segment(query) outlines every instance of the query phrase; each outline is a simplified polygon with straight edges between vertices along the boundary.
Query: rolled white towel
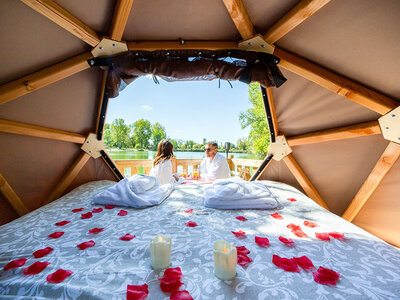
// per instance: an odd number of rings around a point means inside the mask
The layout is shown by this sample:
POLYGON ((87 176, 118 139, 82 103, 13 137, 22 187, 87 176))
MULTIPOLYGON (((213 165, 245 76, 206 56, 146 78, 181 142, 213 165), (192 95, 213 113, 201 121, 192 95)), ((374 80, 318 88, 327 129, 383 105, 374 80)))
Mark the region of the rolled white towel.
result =
POLYGON ((158 178, 154 176, 136 174, 127 179, 129 180, 129 185, 132 191, 137 194, 145 192, 155 187, 160 186, 160 183, 158 178))

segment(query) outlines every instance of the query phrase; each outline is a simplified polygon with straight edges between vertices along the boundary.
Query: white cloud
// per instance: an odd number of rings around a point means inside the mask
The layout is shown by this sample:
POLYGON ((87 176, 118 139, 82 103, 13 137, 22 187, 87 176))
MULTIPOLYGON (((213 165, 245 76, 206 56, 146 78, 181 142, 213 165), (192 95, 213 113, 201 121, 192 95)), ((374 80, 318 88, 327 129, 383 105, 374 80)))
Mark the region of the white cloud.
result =
POLYGON ((152 107, 148 105, 142 105, 141 108, 145 110, 152 110, 152 107))

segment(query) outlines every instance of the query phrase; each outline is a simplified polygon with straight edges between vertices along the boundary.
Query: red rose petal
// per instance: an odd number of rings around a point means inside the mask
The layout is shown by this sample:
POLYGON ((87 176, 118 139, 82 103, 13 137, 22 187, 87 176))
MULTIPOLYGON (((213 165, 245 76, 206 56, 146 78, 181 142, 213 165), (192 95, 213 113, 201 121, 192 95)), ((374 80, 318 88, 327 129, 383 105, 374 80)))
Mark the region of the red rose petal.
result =
POLYGON ((92 228, 94 229, 90 229, 89 232, 91 234, 96 234, 102 231, 103 231, 104 228, 92 228))
POLYGON ((36 258, 40 258, 45 256, 52 252, 54 249, 50 247, 47 247, 43 249, 40 249, 34 252, 33 255, 36 258))
POLYGON ((173 282, 175 283, 168 284, 160 283, 160 287, 163 292, 172 292, 177 290, 184 284, 178 280, 179 281, 173 282))
POLYGON ((24 269, 23 274, 26 275, 34 275, 39 273, 43 271, 50 263, 48 262, 41 262, 37 261, 30 266, 24 269))
MULTIPOLYGON (((112 209, 116 207, 112 205, 105 205, 105 209, 112 209)), ((128 286, 129 286, 129 285, 128 284, 128 286)))
POLYGON ((87 212, 89 213, 81 214, 81 219, 87 219, 92 218, 93 215, 92 212, 87 212))
POLYGON ((234 217, 238 220, 243 221, 247 221, 248 219, 243 216, 236 216, 238 217, 234 217))
POLYGON ((193 209, 189 209, 189 210, 183 212, 188 213, 192 213, 193 211, 193 209))
POLYGON ((291 272, 300 272, 300 270, 297 265, 294 259, 292 259, 282 258, 276 255, 273 255, 273 257, 272 262, 278 267, 286 271, 291 272))
POLYGON ((73 274, 73 272, 69 270, 59 269, 53 273, 49 274, 47 277, 47 281, 50 283, 59 283, 63 281, 72 274, 73 274))
POLYGON ((294 198, 287 198, 288 201, 293 202, 298 201, 294 198))
POLYGON ((48 236, 48 237, 56 239, 60 237, 65 233, 63 232, 55 232, 51 234, 48 236))
POLYGON ((22 266, 26 263, 27 259, 25 258, 20 258, 22 259, 17 259, 10 262, 4 266, 3 270, 5 271, 11 269, 17 268, 22 266))
POLYGON ((287 245, 294 245, 294 241, 292 239, 288 239, 281 236, 279 236, 279 240, 283 243, 287 245))
POLYGON ((299 237, 307 237, 309 236, 305 233, 303 231, 299 225, 296 225, 292 223, 291 222, 288 226, 287 224, 287 228, 290 228, 292 233, 299 237))
POLYGON ((306 270, 310 270, 314 268, 314 266, 312 262, 308 257, 304 256, 300 257, 293 257, 294 261, 298 264, 297 265, 306 270))
POLYGON ((339 279, 340 275, 340 274, 330 269, 324 268, 325 267, 321 267, 315 272, 313 272, 314 281, 315 281, 320 284, 331 285, 336 285, 336 281, 339 279))
POLYGON ((103 208, 93 208, 92 211, 94 213, 99 213, 103 211, 103 208))
POLYGON ((170 296, 170 300, 193 300, 193 298, 189 293, 189 292, 185 290, 183 291, 177 291, 173 292, 170 296))
POLYGON ((198 226, 196 222, 190 221, 189 221, 184 224, 189 227, 194 227, 198 226))
POLYGON ((308 227, 315 228, 313 227, 318 227, 319 225, 317 223, 310 221, 304 221, 304 225, 308 227))
POLYGON ((132 235, 128 233, 118 239, 125 241, 129 241, 136 237, 135 235, 132 235))
POLYGON ((237 249, 237 253, 248 254, 251 252, 244 246, 237 246, 236 249, 237 249))
POLYGON ((164 272, 163 280, 159 279, 163 282, 167 284, 171 282, 171 279, 179 280, 180 279, 184 276, 183 275, 180 267, 177 267, 173 268, 167 268, 164 272))
POLYGON ((282 216, 278 213, 277 212, 270 215, 270 216, 276 219, 283 219, 283 216, 282 216))
POLYGON ((233 234, 237 237, 245 237, 245 232, 241 230, 240 230, 236 232, 232 231, 233 234))
POLYGON ((68 221, 62 221, 54 224, 57 226, 63 226, 72 222, 68 221))
POLYGON ((329 241, 330 240, 329 235, 328 233, 318 233, 316 232, 315 234, 316 238, 323 240, 329 241))
POLYGON ((125 216, 129 213, 128 212, 124 210, 120 210, 118 214, 117 215, 121 216, 125 216))
POLYGON ((77 213, 75 212, 79 212, 85 209, 83 208, 79 208, 77 209, 73 209, 72 212, 77 213))
POLYGON ((270 245, 269 239, 266 237, 259 237, 255 236, 255 243, 262 247, 266 247, 270 245))
POLYGON ((344 239, 344 234, 342 233, 334 232, 330 232, 329 235, 330 236, 336 239, 344 239))
POLYGON ((245 266, 251 262, 252 262, 252 259, 245 254, 243 253, 238 252, 240 253, 237 253, 237 264, 244 266, 245 266))
POLYGON ((148 289, 148 285, 146 283, 142 285, 127 285, 127 300, 145 300, 149 293, 148 289))
POLYGON ((89 240, 91 241, 84 242, 80 244, 77 245, 77 246, 80 250, 84 250, 88 248, 92 247, 96 244, 95 243, 93 240, 89 240))

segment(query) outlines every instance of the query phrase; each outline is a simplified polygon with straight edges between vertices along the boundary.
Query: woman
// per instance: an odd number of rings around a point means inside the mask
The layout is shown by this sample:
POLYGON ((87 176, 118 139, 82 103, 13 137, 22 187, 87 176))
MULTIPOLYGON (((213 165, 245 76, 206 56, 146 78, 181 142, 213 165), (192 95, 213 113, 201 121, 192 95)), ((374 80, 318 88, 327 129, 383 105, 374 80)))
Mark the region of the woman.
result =
POLYGON ((164 139, 159 142, 157 149, 157 154, 154 159, 153 166, 149 174, 158 178, 161 184, 173 183, 180 178, 176 175, 172 175, 172 164, 170 160, 173 156, 173 144, 169 141, 164 139))

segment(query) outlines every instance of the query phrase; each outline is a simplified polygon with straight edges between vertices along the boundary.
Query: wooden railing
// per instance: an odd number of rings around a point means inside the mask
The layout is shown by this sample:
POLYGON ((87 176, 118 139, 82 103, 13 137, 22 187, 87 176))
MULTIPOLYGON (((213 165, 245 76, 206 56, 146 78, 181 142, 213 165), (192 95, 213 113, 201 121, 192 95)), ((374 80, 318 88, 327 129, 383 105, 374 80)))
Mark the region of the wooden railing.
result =
MULTIPOLYGON (((238 158, 234 158, 231 154, 227 160, 227 161, 231 171, 231 176, 239 176, 245 180, 249 180, 254 173, 261 164, 263 160, 242 159, 238 158)), ((150 171, 153 164, 153 160, 145 159, 134 159, 132 160, 114 160, 120 171, 120 172, 126 176, 131 176, 135 174, 143 174, 148 175, 150 171)), ((174 158, 171 160, 173 168, 173 173, 177 172, 181 173, 185 171, 187 175, 189 173, 193 173, 193 169, 198 169, 202 159, 178 159, 174 158)))

